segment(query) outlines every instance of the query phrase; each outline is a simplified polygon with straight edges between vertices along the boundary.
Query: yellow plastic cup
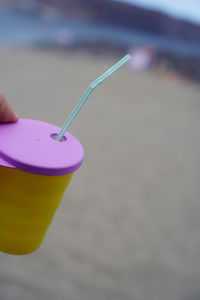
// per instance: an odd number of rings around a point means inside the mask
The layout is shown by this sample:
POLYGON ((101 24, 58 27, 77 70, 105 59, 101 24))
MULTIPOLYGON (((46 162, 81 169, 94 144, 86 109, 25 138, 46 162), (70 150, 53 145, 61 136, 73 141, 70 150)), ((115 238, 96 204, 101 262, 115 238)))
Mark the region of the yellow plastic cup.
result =
POLYGON ((53 138, 60 129, 53 125, 39 121, 25 119, 21 119, 15 124, 0 125, 0 227, 0 251, 10 254, 20 255, 32 253, 39 247, 43 240, 46 232, 60 203, 73 174, 80 166, 83 160, 84 154, 83 148, 79 142, 75 137, 67 133, 62 142, 56 141, 53 138))

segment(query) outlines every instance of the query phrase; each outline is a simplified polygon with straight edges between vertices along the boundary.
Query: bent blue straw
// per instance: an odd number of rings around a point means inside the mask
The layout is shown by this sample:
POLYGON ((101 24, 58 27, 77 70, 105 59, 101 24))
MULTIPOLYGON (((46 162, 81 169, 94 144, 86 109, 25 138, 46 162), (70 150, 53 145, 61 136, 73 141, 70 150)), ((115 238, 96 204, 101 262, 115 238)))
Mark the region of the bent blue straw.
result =
POLYGON ((63 137, 74 120, 75 119, 82 108, 83 106, 89 98, 90 96, 96 88, 99 85, 116 71, 120 68, 131 59, 131 55, 127 55, 109 69, 106 72, 91 83, 85 92, 82 97, 76 105, 72 112, 70 114, 67 120, 63 126, 60 132, 56 137, 55 140, 59 141, 62 140, 63 137))

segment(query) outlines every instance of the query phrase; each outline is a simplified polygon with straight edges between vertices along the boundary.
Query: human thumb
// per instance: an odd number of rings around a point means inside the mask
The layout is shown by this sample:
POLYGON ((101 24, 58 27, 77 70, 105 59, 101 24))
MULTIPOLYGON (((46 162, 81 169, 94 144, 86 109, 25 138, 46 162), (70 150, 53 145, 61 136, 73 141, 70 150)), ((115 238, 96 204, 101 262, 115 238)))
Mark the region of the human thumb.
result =
POLYGON ((3 123, 16 122, 18 118, 17 117, 17 116, 8 103, 4 95, 0 93, 0 123, 3 123))

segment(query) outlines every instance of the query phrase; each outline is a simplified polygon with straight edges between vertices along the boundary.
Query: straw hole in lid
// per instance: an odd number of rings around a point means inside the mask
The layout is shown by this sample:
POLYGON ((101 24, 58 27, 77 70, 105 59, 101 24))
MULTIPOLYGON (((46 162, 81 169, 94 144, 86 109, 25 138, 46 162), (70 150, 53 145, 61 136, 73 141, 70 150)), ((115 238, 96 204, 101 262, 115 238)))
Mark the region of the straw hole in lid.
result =
MULTIPOLYGON (((59 133, 53 133, 49 136, 51 136, 51 138, 55 140, 56 141, 57 141, 56 138, 58 134, 59 133)), ((58 142, 63 142, 67 141, 67 139, 64 135, 58 142)))

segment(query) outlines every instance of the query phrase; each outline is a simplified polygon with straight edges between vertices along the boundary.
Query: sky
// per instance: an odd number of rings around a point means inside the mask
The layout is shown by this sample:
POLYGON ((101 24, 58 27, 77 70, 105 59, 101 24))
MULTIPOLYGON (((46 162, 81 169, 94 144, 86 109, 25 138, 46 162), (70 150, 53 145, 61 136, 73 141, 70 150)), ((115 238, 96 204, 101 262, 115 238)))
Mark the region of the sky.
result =
POLYGON ((200 24, 200 0, 116 0, 114 1, 126 2, 134 4, 148 8, 156 9, 166 13, 169 15, 188 20, 200 24))

